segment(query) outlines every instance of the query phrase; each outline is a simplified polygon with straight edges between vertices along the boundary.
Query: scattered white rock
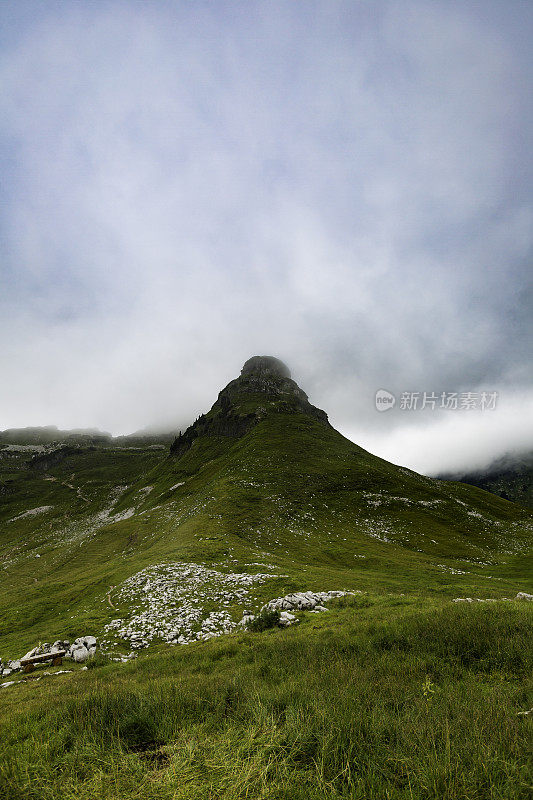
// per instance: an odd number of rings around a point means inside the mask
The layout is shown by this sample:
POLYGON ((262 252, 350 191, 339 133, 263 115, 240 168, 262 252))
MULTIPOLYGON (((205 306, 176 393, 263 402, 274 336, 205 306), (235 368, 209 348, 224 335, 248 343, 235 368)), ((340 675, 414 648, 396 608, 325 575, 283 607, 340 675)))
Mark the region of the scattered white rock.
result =
MULTIPOLYGON (((352 592, 342 591, 314 592, 308 591, 290 594, 280 598, 276 598, 270 601, 261 608, 261 611, 272 610, 280 610, 280 618, 279 623, 283 628, 299 622, 298 618, 289 611, 307 611, 314 613, 326 612, 329 610, 321 604, 336 597, 340 597, 348 595, 351 596, 364 593, 359 590, 352 592)), ((239 624, 245 626, 255 618, 255 614, 245 613, 239 624)))
POLYGON ((187 562, 169 562, 146 568, 135 574, 123 583, 115 602, 125 602, 133 606, 132 614, 125 619, 117 618, 105 627, 106 639, 101 643, 105 648, 118 643, 113 637, 129 642, 132 649, 139 650, 150 645, 152 641, 159 639, 174 644, 183 644, 198 640, 205 640, 234 630, 237 624, 224 606, 247 604, 250 592, 256 585, 280 576, 273 573, 239 573, 212 569, 200 564, 187 562), (207 607, 217 604, 219 610, 208 612, 207 607))
POLYGON ((513 598, 504 597, 500 598, 472 598, 468 597, 464 598, 454 598, 452 602, 456 603, 463 602, 471 603, 476 602, 489 603, 503 601, 520 600, 533 601, 533 594, 529 594, 524 592, 518 592, 516 596, 513 598))
POLYGON ((44 513, 48 511, 54 507, 50 505, 30 509, 10 519, 9 522, 13 522, 25 518, 35 516, 39 514, 44 513))
POLYGON ((133 507, 122 512, 113 515, 111 519, 112 522, 119 522, 127 520, 135 515, 135 510, 133 507))

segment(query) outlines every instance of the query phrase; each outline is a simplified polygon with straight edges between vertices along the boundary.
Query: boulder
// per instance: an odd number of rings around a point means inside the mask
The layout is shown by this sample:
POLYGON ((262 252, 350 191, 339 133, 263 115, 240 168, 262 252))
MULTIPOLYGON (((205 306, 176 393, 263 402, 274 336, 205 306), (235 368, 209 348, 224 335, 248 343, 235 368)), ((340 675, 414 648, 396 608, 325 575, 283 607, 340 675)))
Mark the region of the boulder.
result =
POLYGON ((72 652, 72 656, 73 660, 77 663, 83 663, 88 659, 90 654, 88 649, 82 645, 78 645, 72 652))
POLYGON ((96 651, 97 641, 96 637, 92 636, 83 636, 77 638, 74 643, 72 647, 82 647, 86 648, 90 655, 94 655, 96 651))
POLYGON ((97 639, 93 636, 83 636, 77 638, 70 647, 70 649, 66 657, 72 658, 76 661, 84 661, 90 656, 94 655, 96 651, 97 639), (75 655, 77 651, 88 652, 86 656, 81 658, 75 655))
POLYGON ((280 626, 286 627, 299 621, 295 615, 290 613, 286 611, 281 611, 279 621, 280 626))
POLYGON ((33 649, 29 651, 23 656, 21 660, 25 660, 39 654, 40 650, 39 647, 34 647, 33 649))
POLYGON ((516 599, 529 601, 533 601, 533 594, 529 594, 524 592, 518 592, 516 596, 516 599))

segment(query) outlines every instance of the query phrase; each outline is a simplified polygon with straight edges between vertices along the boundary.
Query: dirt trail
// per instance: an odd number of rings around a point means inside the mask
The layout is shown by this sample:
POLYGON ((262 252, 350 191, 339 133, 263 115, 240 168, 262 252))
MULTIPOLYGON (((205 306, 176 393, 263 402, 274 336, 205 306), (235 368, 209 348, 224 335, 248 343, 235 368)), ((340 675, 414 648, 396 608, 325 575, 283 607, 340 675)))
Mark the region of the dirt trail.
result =
MULTIPOLYGON (((58 482, 62 485, 76 492, 76 495, 85 502, 89 503, 91 501, 83 495, 81 489, 66 481, 58 481, 57 477, 51 476, 46 476, 45 479, 51 481, 58 482)), ((73 480, 74 476, 71 476, 69 480, 73 480)))

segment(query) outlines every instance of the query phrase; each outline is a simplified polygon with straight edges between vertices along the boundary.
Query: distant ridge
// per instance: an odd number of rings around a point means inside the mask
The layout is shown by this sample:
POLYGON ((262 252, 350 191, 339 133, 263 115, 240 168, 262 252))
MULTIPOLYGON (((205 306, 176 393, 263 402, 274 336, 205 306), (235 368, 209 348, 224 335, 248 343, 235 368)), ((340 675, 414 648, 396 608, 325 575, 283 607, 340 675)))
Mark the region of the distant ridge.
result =
POLYGON ((488 491, 510 501, 518 503, 529 508, 533 508, 533 451, 517 454, 508 454, 494 461, 485 470, 474 470, 463 472, 442 474, 436 477, 442 480, 456 480, 488 491))
POLYGON ((156 434, 142 431, 123 436, 113 437, 110 433, 93 428, 83 429, 60 430, 55 426, 43 426, 8 429, 0 432, 0 446, 16 445, 25 446, 58 446, 62 445, 85 446, 146 446, 155 444, 168 445, 174 437, 174 433, 160 433, 156 434))

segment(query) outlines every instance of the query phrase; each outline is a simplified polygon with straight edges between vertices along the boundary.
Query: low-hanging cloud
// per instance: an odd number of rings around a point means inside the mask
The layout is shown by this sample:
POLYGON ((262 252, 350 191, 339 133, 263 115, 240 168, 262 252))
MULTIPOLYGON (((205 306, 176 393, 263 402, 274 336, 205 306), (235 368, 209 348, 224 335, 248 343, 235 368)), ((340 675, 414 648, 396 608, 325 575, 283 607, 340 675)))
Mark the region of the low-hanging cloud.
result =
POLYGON ((252 353, 272 353, 287 361, 298 381, 344 433, 391 460, 429 471, 487 461, 509 448, 531 446, 531 260, 533 221, 531 158, 524 132, 531 124, 529 35, 533 14, 527 4, 487 2, 481 15, 479 3, 405 2, 232 3, 20 3, 6 11, 0 61, 1 102, 0 147, 4 178, 0 223, 2 246, 0 428, 44 424, 66 427, 96 426, 121 434, 149 425, 179 427, 206 408, 252 353), (378 415, 373 396, 379 387, 393 392, 498 390, 503 401, 488 425, 475 416, 404 416, 396 410, 378 415))

